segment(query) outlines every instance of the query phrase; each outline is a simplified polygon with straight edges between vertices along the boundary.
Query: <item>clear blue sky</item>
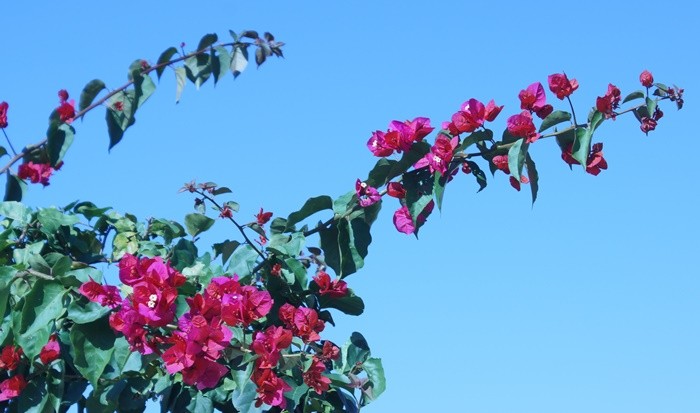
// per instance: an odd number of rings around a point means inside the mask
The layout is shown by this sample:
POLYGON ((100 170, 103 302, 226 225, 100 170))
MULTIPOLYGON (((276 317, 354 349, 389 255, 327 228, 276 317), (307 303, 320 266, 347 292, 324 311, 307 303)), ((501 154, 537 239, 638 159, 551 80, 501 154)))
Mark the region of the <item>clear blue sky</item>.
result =
MULTIPOLYGON (((610 168, 595 177, 564 165, 553 141, 538 142, 530 149, 540 172, 540 200, 531 208, 528 190, 516 193, 500 173, 480 195, 473 180, 462 176, 448 188, 442 213, 432 215, 418 240, 394 231, 390 215, 398 204, 386 202, 364 269, 346 280, 368 307, 360 318, 337 317, 338 327, 327 330, 326 337, 341 343, 356 329, 366 336, 375 355, 383 359, 388 381, 387 391, 367 412, 409 412, 450 411, 483 413, 700 412, 700 229, 696 150, 698 110, 698 7, 692 2, 535 2, 328 2, 78 2, 8 2, 0 14, 1 57, 0 99, 11 103, 9 133, 18 147, 41 139, 61 87, 77 98, 86 81, 98 77, 114 88, 125 82, 127 66, 137 57, 155 61, 162 50, 184 41, 193 49, 203 34, 216 31, 225 40, 228 29, 270 31, 285 43, 285 60, 274 60, 257 70, 252 65, 236 80, 226 79, 214 88, 208 83, 198 92, 188 83, 180 104, 174 105, 175 79, 168 72, 120 145, 107 154, 108 139, 102 109, 76 123, 77 137, 62 169, 47 188, 33 187, 25 199, 32 206, 64 205, 76 199, 85 199, 145 218, 152 216, 181 219, 192 210, 192 198, 176 191, 184 182, 209 180, 232 188, 244 221, 263 207, 285 217, 311 196, 345 194, 376 162, 364 145, 373 130, 385 129, 390 120, 429 116, 437 126, 470 97, 506 105, 497 130, 504 128, 506 117, 518 111, 517 93, 534 81, 546 82, 547 74, 564 71, 582 84, 572 98, 582 118, 611 81, 625 93, 638 88, 638 73, 647 68, 660 81, 678 84, 686 89, 686 107, 679 113, 666 104, 658 130, 645 137, 630 116, 606 123, 598 132, 610 168)), ((219 222, 201 245, 234 236, 234 229, 219 222)))

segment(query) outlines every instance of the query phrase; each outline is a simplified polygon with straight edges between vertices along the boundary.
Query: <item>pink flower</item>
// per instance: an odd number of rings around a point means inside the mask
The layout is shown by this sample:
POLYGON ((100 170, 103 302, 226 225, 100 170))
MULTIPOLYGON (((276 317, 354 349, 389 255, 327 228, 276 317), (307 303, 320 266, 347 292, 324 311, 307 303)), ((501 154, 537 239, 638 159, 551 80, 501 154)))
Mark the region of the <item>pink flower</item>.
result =
POLYGON ((652 86, 654 82, 654 79, 652 73, 647 70, 644 70, 640 75, 639 79, 641 84, 646 87, 648 88, 652 86))
POLYGON ((381 196, 376 188, 369 186, 368 184, 357 179, 355 187, 357 196, 361 207, 367 207, 373 205, 381 200, 381 196))
POLYGON ((335 360, 340 357, 340 349, 331 342, 329 341, 325 341, 322 348, 322 354, 320 358, 326 361, 335 360))
MULTIPOLYGON (((465 132, 469 133, 473 132, 478 128, 482 126, 485 120, 486 112, 486 108, 481 102, 473 98, 465 102, 464 102, 461 109, 452 116, 452 121, 450 129, 454 128, 459 133, 465 132)), ((489 114, 495 118, 494 113, 489 114)), ((491 113, 496 109, 491 108, 491 113)))
POLYGON ((593 146, 588 158, 586 168, 586 172, 596 176, 603 170, 607 169, 607 163, 603 156, 602 147, 603 149, 603 143, 597 143, 593 145, 593 146))
POLYGON ((220 210, 220 212, 219 217, 222 218, 226 219, 227 218, 231 218, 233 215, 233 211, 228 205, 224 205, 220 210))
POLYGON ((510 134, 517 137, 524 138, 529 144, 534 142, 540 137, 539 133, 537 133, 532 117, 528 111, 522 111, 521 114, 514 115, 508 118, 507 123, 507 128, 510 134))
POLYGON ((640 123, 641 121, 640 128, 646 135, 650 131, 654 130, 656 127, 659 119, 663 118, 663 113, 657 106, 653 114, 650 118, 645 116, 641 118, 640 123))
POLYGON ((29 179, 33 183, 40 183, 44 186, 49 186, 49 179, 54 171, 60 168, 59 166, 55 169, 47 163, 35 163, 30 161, 19 166, 17 175, 19 178, 24 180, 29 179))
POLYGON ((62 122, 71 123, 75 115, 75 104, 74 100, 67 101, 68 94, 65 90, 61 90, 59 93, 60 102, 59 106, 56 110, 62 122), (62 98, 65 96, 65 99, 62 98))
POLYGON ((430 122, 429 118, 419 117, 411 121, 400 122, 395 120, 390 123, 388 132, 385 136, 389 146, 394 149, 400 151, 405 151, 409 150, 414 142, 422 141, 424 137, 428 135, 434 128, 430 126, 430 122))
MULTIPOLYGON (((608 166, 606 160, 604 159, 602 149, 604 144, 600 143, 597 143, 593 145, 588 157, 586 164, 586 172, 596 176, 603 170, 607 169, 608 166)), ((566 150, 562 152, 562 159, 569 165, 579 164, 579 162, 572 157, 573 144, 570 144, 566 150)))
POLYGON ((322 361, 315 357, 314 356, 312 362, 307 371, 303 373, 303 379, 305 383, 315 391, 319 395, 328 390, 330 386, 331 380, 322 374, 326 369, 325 365, 322 361))
POLYGON ((519 93, 519 98, 521 102, 521 109, 527 110, 536 114, 539 118, 543 119, 553 111, 553 107, 546 103, 546 98, 543 86, 540 82, 535 82, 519 93))
POLYGON ((389 182, 387 185, 387 195, 391 196, 392 197, 401 199, 405 197, 406 196, 406 192, 401 182, 389 182))
MULTIPOLYGON (((393 223, 398 231, 405 234, 411 234, 415 232, 417 228, 414 224, 407 206, 404 205, 393 214, 393 223)), ((434 207, 434 202, 432 199, 417 217, 417 222, 418 226, 422 225, 427 219, 434 207)))
POLYGON ((494 101, 493 99, 489 101, 485 108, 485 113, 484 117, 486 121, 493 122, 501 111, 502 110, 504 106, 497 106, 494 101))
POLYGON ((68 91, 64 89, 60 89, 58 93, 59 101, 61 103, 63 103, 67 101, 69 97, 68 91))
POLYGON ((16 347, 12 345, 9 345, 4 347, 0 353, 0 370, 11 371, 15 370, 19 364, 20 360, 24 353, 21 347, 16 347))
POLYGON ((601 97, 597 97, 596 104, 596 109, 600 112, 604 114, 605 118, 610 118, 615 119, 616 115, 614 111, 618 108, 621 98, 621 93, 619 89, 613 84, 609 84, 608 89, 605 95, 601 97))
POLYGON ((375 131, 367 142, 367 146, 372 153, 376 156, 380 157, 384 157, 392 155, 395 150, 389 147, 385 139, 385 133, 381 131, 375 131))
POLYGON ((79 292, 91 301, 96 302, 103 306, 107 306, 111 308, 116 308, 121 303, 122 299, 120 295, 119 290, 116 286, 105 286, 92 280, 80 285, 79 292))
POLYGON ((292 332, 282 327, 276 326, 271 326, 261 332, 256 332, 251 347, 254 353, 260 357, 256 361, 256 368, 275 368, 280 358, 280 351, 290 346, 293 338, 292 332))
POLYGON ((260 212, 256 215, 255 214, 256 220, 258 225, 262 226, 266 224, 271 218, 273 214, 272 212, 263 212, 263 208, 260 208, 260 212))
POLYGON ((525 184, 529 183, 529 179, 526 176, 522 175, 520 181, 518 181, 515 177, 511 176, 510 177, 510 183, 512 187, 518 191, 522 190, 521 189, 521 183, 525 184))
POLYGON ((19 396, 28 383, 25 380, 23 375, 18 374, 5 380, 0 383, 0 402, 14 398, 19 396))
POLYGON ((549 88, 560 100, 571 95, 579 86, 578 82, 574 79, 569 80, 565 73, 560 74, 553 74, 548 77, 549 88))
POLYGON ((498 169, 502 171, 508 175, 510 174, 510 171, 508 161, 508 156, 506 155, 498 155, 493 157, 491 161, 496 167, 498 169))
POLYGON ((49 339, 48 343, 42 348, 39 355, 41 362, 45 365, 49 364, 60 356, 60 347, 55 334, 52 334, 49 339))
POLYGON ((286 401, 283 393, 292 389, 285 381, 281 379, 270 369, 254 369, 251 378, 252 381, 256 384, 258 396, 256 399, 255 407, 259 407, 264 403, 271 406, 278 406, 281 408, 286 408, 286 401))
POLYGON ((199 390, 210 389, 216 387, 221 378, 229 372, 228 368, 221 364, 206 358, 197 358, 194 362, 193 366, 182 371, 183 378, 183 382, 189 385, 193 385, 199 390))
POLYGON ((5 128, 9 125, 8 124, 7 113, 9 108, 9 104, 7 102, 3 101, 4 102, 0 102, 0 129, 5 128))
POLYGON ((331 280, 330 275, 323 271, 320 271, 312 278, 319 287, 319 293, 322 295, 326 295, 332 298, 341 298, 347 295, 348 291, 346 282, 342 280, 338 279, 331 280))
POLYGON ((239 290, 229 293, 224 294, 221 300, 221 316, 224 322, 231 326, 242 325, 246 327, 255 321, 267 315, 272 307, 273 301, 268 291, 260 291, 255 286, 241 286, 239 290))

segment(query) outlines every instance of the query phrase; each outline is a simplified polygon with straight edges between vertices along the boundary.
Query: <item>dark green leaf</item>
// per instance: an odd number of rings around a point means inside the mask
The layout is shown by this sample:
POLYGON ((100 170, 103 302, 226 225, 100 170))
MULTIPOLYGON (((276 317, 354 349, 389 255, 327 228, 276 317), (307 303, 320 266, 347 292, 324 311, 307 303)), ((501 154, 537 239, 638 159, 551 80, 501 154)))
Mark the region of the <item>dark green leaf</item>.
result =
POLYGON ((472 174, 476 179, 480 187, 477 193, 484 189, 487 185, 487 181, 485 173, 481 170, 477 163, 472 161, 466 161, 470 169, 472 174))
POLYGON ((161 53, 157 61, 156 73, 159 80, 167 66, 166 63, 170 61, 174 55, 178 53, 178 50, 174 47, 170 47, 161 53))
POLYGON ((212 73, 211 58, 210 54, 205 53, 190 57, 185 60, 185 66, 187 77, 190 81, 194 83, 197 89, 208 80, 212 73))
POLYGON ((392 164, 392 168, 386 179, 387 182, 398 176, 399 176, 405 173, 419 160, 425 156, 430 150, 430 144, 424 141, 414 143, 409 151, 404 153, 402 157, 398 162, 399 163, 392 164))
POLYGON ((201 51, 207 48, 213 44, 218 40, 218 38, 217 34, 213 33, 209 34, 207 34, 202 37, 198 45, 197 50, 197 51, 201 51))
POLYGON ((6 174, 7 179, 3 201, 16 201, 18 202, 22 200, 24 192, 26 188, 26 183, 13 174, 8 170, 6 174))
POLYGON ((231 59, 230 69, 233 73, 235 79, 239 75, 244 71, 248 64, 248 56, 247 49, 240 47, 236 47, 233 52, 232 61, 231 59))
POLYGON ((345 344, 342 349, 342 373, 348 373, 359 363, 364 363, 369 358, 370 350, 367 342, 360 332, 353 332, 349 340, 345 344))
POLYGON ((288 216, 285 231, 291 230, 298 223, 318 212, 328 209, 333 209, 333 203, 332 198, 326 195, 311 198, 309 197, 300 210, 292 213, 288 216))
POLYGON ((208 230, 214 224, 215 220, 204 215, 196 213, 186 214, 185 221, 185 225, 189 234, 194 237, 208 230))
POLYGON ((365 405, 379 397, 386 389, 386 383, 383 366, 382 367, 381 359, 377 358, 368 358, 363 364, 363 368, 367 374, 370 382, 369 388, 362 389, 366 396, 363 400, 365 405))
POLYGON ((493 132, 489 129, 488 129, 481 131, 483 130, 477 131, 472 133, 464 139, 458 147, 457 146, 456 152, 460 152, 465 150, 472 145, 479 142, 487 141, 493 139, 493 132))
POLYGON ((213 247, 215 254, 215 258, 221 255, 222 257, 222 264, 225 264, 236 249, 240 244, 240 242, 234 240, 234 241, 227 240, 221 243, 214 243, 213 247))
POLYGON ((101 318, 91 323, 74 325, 71 329, 70 336, 70 340, 71 344, 70 348, 75 368, 88 380, 94 388, 98 388, 99 379, 112 357, 116 337, 108 322, 107 318, 101 318))
POLYGON ((385 158, 380 158, 377 162, 373 168, 369 173, 367 180, 365 182, 370 186, 377 188, 382 186, 387 183, 387 178, 391 172, 392 168, 398 161, 393 160, 389 160, 385 158))
POLYGON ((539 177, 536 166, 529 153, 526 153, 526 163, 529 181, 530 181, 530 185, 532 198, 532 206, 536 202, 539 186, 538 185, 539 177))
POLYGON ((266 55, 264 51, 260 46, 256 50, 255 55, 255 59, 258 66, 258 67, 264 63, 266 59, 266 55))
POLYGON ((319 295, 319 304, 321 308, 334 308, 346 314, 357 316, 362 314, 364 310, 364 303, 362 299, 354 294, 350 289, 347 296, 340 298, 332 298, 327 295, 319 295))
POLYGON ((246 30, 240 33, 241 38, 242 37, 246 37, 252 39, 256 39, 259 37, 257 32, 253 30, 246 30))
POLYGON ((64 123, 51 122, 51 124, 47 132, 47 147, 51 166, 55 167, 63 158, 68 149, 73 142, 75 130, 71 125, 64 123))
POLYGON ((657 105, 656 101, 650 98, 646 98, 646 101, 648 116, 651 117, 654 115, 657 105))
POLYGON ((80 96, 79 103, 79 111, 82 111, 92 104, 93 101, 99 92, 106 88, 106 86, 104 82, 98 79, 94 79, 87 84, 82 91, 80 96))
POLYGON ((525 158, 528 151, 529 145, 523 138, 519 138, 509 149, 508 154, 508 163, 511 174, 516 179, 520 182, 523 167, 525 163, 525 158))
POLYGON ((8 155, 8 153, 6 149, 4 147, 0 146, 0 157, 7 155, 8 155))
POLYGON ((48 394, 46 379, 42 375, 29 380, 26 387, 21 392, 17 402, 17 410, 26 413, 42 413, 51 411, 51 407, 47 405, 49 401, 49 392, 48 394))
POLYGON ((109 150, 120 142, 126 129, 135 123, 134 113, 136 109, 135 100, 135 92, 132 90, 118 93, 109 99, 109 103, 106 109, 106 118, 110 141, 109 150))
POLYGON ((230 66, 232 57, 228 51, 224 47, 220 46, 215 47, 216 54, 212 61, 213 69, 213 73, 215 80, 215 84, 219 79, 224 77, 226 73, 230 70, 230 66))
POLYGON ((414 226, 417 222, 417 218, 423 211, 429 202, 433 199, 434 183, 434 179, 428 168, 424 167, 419 169, 408 172, 403 175, 403 182, 406 193, 406 204, 413 220, 414 226))
POLYGON ((108 307, 105 307, 95 302, 84 300, 86 299, 74 299, 69 305, 67 311, 67 318, 71 319, 77 324, 88 324, 105 316, 112 310, 108 307))
POLYGON ((623 104, 636 99, 641 99, 645 98, 645 93, 642 91, 636 91, 629 94, 624 98, 622 102, 623 104))
POLYGON ((550 114, 543 120, 539 129, 539 133, 547 129, 560 123, 570 121, 571 119, 571 114, 564 111, 560 111, 556 110, 558 111, 554 111, 550 114))
POLYGON ((238 247, 231 256, 229 264, 226 271, 231 274, 236 274, 241 278, 251 275, 252 271, 255 267, 258 256, 257 252, 249 245, 245 244, 238 247))
POLYGON ((576 136, 573 144, 572 157, 578 161, 585 168, 587 161, 590 149, 592 136, 590 129, 586 128, 576 128, 576 136))
POLYGON ((38 355, 41 349, 48 341, 49 336, 52 332, 55 320, 62 316, 66 310, 63 304, 63 299, 67 291, 59 282, 38 279, 25 297, 24 305, 21 311, 21 319, 20 324, 14 326, 17 344, 21 346, 29 359, 38 355))

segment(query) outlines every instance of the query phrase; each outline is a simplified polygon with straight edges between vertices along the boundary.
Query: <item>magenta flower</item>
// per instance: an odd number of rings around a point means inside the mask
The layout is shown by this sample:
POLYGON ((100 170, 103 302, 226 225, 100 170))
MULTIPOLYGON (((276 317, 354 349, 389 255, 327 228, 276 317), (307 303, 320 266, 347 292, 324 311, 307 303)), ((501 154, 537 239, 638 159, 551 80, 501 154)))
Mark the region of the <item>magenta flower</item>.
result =
POLYGON ((381 131, 375 131, 367 142, 367 146, 372 153, 376 156, 381 157, 389 156, 393 154, 394 150, 388 146, 385 140, 385 133, 381 131))
POLYGON ((553 111, 553 107, 546 103, 546 98, 543 86, 540 82, 535 82, 519 93, 519 98, 521 102, 521 109, 527 110, 536 114, 539 118, 543 119, 553 111))
POLYGON ((5 128, 8 126, 7 113, 9 108, 9 104, 8 103, 3 101, 4 102, 0 102, 0 129, 5 128))
POLYGON ((361 207, 367 207, 376 203, 381 200, 381 196, 376 188, 370 186, 366 183, 361 181, 357 179, 355 188, 359 203, 361 207))
POLYGON ((497 106, 494 101, 493 99, 489 101, 485 108, 485 120, 491 122, 493 122, 496 118, 503 108, 505 106, 497 106))
POLYGON ((508 118, 507 123, 507 129, 511 135, 522 138, 525 138, 528 143, 532 143, 538 139, 540 135, 537 132, 532 117, 528 111, 524 111, 520 114, 514 115, 508 118))
POLYGON ((565 73, 560 74, 553 74, 548 77, 548 81, 550 90, 561 100, 570 95, 577 89, 579 85, 576 79, 569 80, 565 73))
POLYGON ((609 118, 615 119, 616 115, 614 111, 618 108, 621 98, 621 93, 619 89, 613 84, 609 84, 608 89, 605 95, 601 97, 597 97, 596 104, 596 109, 604 115, 606 119, 609 118))

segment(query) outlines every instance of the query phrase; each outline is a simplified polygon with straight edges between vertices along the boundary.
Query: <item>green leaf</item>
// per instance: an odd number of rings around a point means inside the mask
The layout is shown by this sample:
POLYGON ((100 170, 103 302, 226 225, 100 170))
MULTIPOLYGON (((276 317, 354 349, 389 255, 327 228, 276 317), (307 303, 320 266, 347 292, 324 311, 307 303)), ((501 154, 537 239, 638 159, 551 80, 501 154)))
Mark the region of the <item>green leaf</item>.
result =
POLYGON ((208 230, 214 224, 215 220, 206 216, 202 214, 195 213, 191 213, 186 215, 185 220, 185 225, 189 234, 194 237, 208 230))
POLYGON ((70 331, 71 353, 75 367, 90 383, 95 388, 99 387, 99 379, 109 362, 115 349, 115 343, 116 337, 108 322, 107 318, 101 318, 91 323, 74 325, 70 331))
POLYGON ((17 402, 17 411, 20 411, 24 413, 43 413, 53 410, 47 404, 49 401, 49 394, 47 388, 46 378, 42 376, 37 376, 28 381, 27 386, 21 392, 17 402))
POLYGON ((45 209, 41 209, 37 214, 37 218, 41 226, 40 228, 41 232, 49 236, 53 235, 62 226, 72 226, 80 221, 76 215, 67 215, 54 208, 47 208, 45 209))
POLYGON ((343 219, 337 221, 331 226, 320 231, 321 247, 324 252, 324 257, 327 265, 331 267, 337 275, 344 278, 360 269, 364 264, 364 259, 368 252, 368 247, 372 240, 369 227, 366 221, 360 217, 351 220, 343 219))
POLYGON ((646 105, 649 118, 650 117, 652 117, 656 109, 657 105, 656 101, 650 98, 646 98, 646 105))
POLYGON ((371 383, 367 389, 363 389, 366 398, 364 398, 365 405, 372 401, 377 399, 386 389, 386 383, 383 366, 382 367, 381 359, 377 358, 368 358, 363 364, 363 368, 367 374, 368 378, 371 383))
POLYGON ((50 126, 47 132, 47 147, 51 166, 55 167, 63 158, 68 149, 73 142, 75 130, 72 126, 65 123, 51 122, 50 126))
POLYGON ((578 161, 584 168, 587 163, 587 161, 590 149, 592 136, 590 129, 586 128, 577 128, 572 151, 572 157, 578 161))
POLYGON ((539 129, 539 132, 542 132, 547 129, 560 123, 570 121, 572 116, 569 112, 562 111, 556 110, 558 111, 554 111, 550 114, 543 120, 539 129))
POLYGON ((213 244, 213 248, 215 253, 215 258, 221 255, 222 257, 222 264, 225 264, 236 249, 241 243, 237 241, 226 240, 221 243, 217 243, 213 244))
POLYGON ((226 271, 231 274, 236 274, 241 278, 251 275, 252 271, 255 267, 258 256, 257 252, 249 244, 244 244, 237 248, 233 253, 226 271))
POLYGON ((72 320, 77 324, 85 324, 90 323, 103 317, 110 313, 111 309, 109 307, 105 307, 95 302, 85 300, 81 298, 72 300, 67 309, 67 318, 72 320))
POLYGON ((212 61, 212 65, 214 65, 213 72, 215 83, 221 78, 223 78, 230 69, 231 60, 232 58, 229 52, 223 46, 217 46, 213 49, 215 49, 216 53, 212 61))
POLYGON ((256 50, 255 55, 256 65, 257 63, 258 67, 263 64, 266 60, 266 55, 262 47, 258 47, 256 50))
POLYGON ((18 223, 25 224, 29 223, 32 217, 31 209, 19 202, 13 201, 7 201, 0 203, 0 215, 8 218, 18 222, 18 223))
POLYGON ((479 142, 487 141, 493 139, 493 132, 489 129, 487 129, 482 131, 482 130, 474 132, 467 136, 456 149, 456 152, 460 152, 465 150, 472 145, 479 142))
POLYGON ((103 374, 103 378, 111 380, 112 379, 118 379, 126 373, 133 372, 139 372, 142 368, 142 358, 140 353, 136 351, 131 351, 130 346, 126 339, 122 336, 115 339, 112 354, 108 364, 107 364, 103 374))
POLYGON ((430 150, 431 145, 424 141, 419 142, 415 142, 409 151, 404 153, 401 159, 395 164, 393 166, 389 174, 386 178, 387 182, 398 176, 399 176, 407 172, 415 163, 426 155, 430 150))
POLYGON ((240 33, 241 38, 242 37, 246 37, 254 40, 259 38, 257 31, 251 30, 246 30, 240 33))
POLYGON ((84 110, 91 105, 94 99, 99 93, 101 91, 107 87, 104 82, 98 79, 94 79, 87 83, 81 93, 79 101, 79 112, 84 110))
POLYGON ((4 196, 3 201, 21 201, 24 193, 26 189, 26 183, 8 170, 6 174, 7 178, 4 196))
POLYGON ((520 182, 523 167, 525 163, 525 158, 528 151, 529 145, 523 138, 519 138, 509 149, 508 154, 508 163, 511 174, 516 179, 520 182))
POLYGON ((333 209, 333 202, 332 198, 326 195, 310 198, 304 203, 301 209, 292 213, 288 216, 285 231, 291 230, 298 223, 318 212, 328 209, 333 209))
POLYGON ((213 44, 218 40, 218 38, 217 34, 213 33, 209 34, 207 34, 202 37, 198 45, 197 50, 197 51, 201 51, 207 48, 213 44))
POLYGON ((239 75, 244 71, 248 64, 248 57, 247 48, 237 47, 233 50, 233 54, 230 65, 230 69, 233 73, 235 79, 239 75))
POLYGON ((364 302, 360 297, 355 295, 351 290, 348 290, 348 295, 340 298, 333 298, 326 295, 319 295, 319 302, 320 308, 334 308, 348 315, 358 316, 362 314, 364 310, 364 302))
POLYGON ((393 160, 389 160, 385 158, 380 158, 376 163, 372 170, 370 171, 367 179, 365 182, 370 186, 377 188, 382 186, 387 183, 387 178, 391 172, 392 168, 398 161, 393 160))
POLYGON ((204 53, 185 59, 185 65, 186 73, 189 80, 194 83, 197 89, 208 80, 212 73, 211 60, 212 60, 210 55, 206 53, 204 53))
POLYGON ((342 373, 348 373, 355 367, 357 363, 364 363, 369 358, 370 350, 367 342, 360 332, 353 332, 349 340, 344 345, 342 349, 342 373))
POLYGON ((403 175, 403 182, 406 193, 406 204, 413 220, 414 226, 417 222, 417 218, 423 211, 428 203, 433 199, 434 183, 434 179, 427 167, 425 167, 408 172, 403 175))
POLYGON ((25 297, 25 301, 21 311, 20 324, 14 326, 17 344, 21 346, 29 359, 38 355, 42 347, 47 343, 56 319, 60 318, 66 311, 63 302, 66 291, 62 285, 57 282, 38 279, 25 297))
POLYGON ((536 202, 539 187, 538 184, 539 176, 537 171, 536 166, 529 153, 526 153, 526 165, 529 179, 532 198, 532 205, 536 202))
POLYGON ((136 106, 141 107, 145 102, 154 92, 156 88, 156 85, 148 74, 142 74, 144 75, 135 76, 134 83, 134 88, 136 100, 136 106))
POLYGON ((487 179, 485 174, 480 168, 476 162, 470 161, 466 161, 470 169, 472 174, 476 179, 480 187, 477 193, 484 189, 487 185, 487 179))
POLYGON ((164 65, 171 60, 174 55, 178 53, 178 50, 174 47, 170 47, 161 53, 157 61, 157 66, 156 71, 157 77, 159 80, 167 65, 164 65))
POLYGON ((133 125, 135 122, 134 114, 136 110, 136 93, 132 90, 119 92, 111 97, 107 106, 106 113, 106 119, 110 141, 109 150, 120 142, 126 129, 133 125))
POLYGON ((596 110, 593 110, 590 116, 589 122, 590 126, 589 127, 591 131, 591 135, 603 122, 605 119, 604 114, 596 110))
POLYGON ((646 98, 645 97, 645 93, 643 91, 639 90, 629 94, 624 98, 622 102, 623 104, 633 100, 646 98))
POLYGON ((186 77, 186 69, 183 67, 179 67, 175 69, 176 83, 177 87, 176 92, 176 103, 179 103, 182 93, 184 89, 186 77))
POLYGON ((7 155, 8 155, 8 153, 6 149, 7 148, 5 148, 1 146, 0 147, 0 157, 7 155))
POLYGON ((299 255, 305 243, 305 238, 302 232, 295 232, 290 235, 280 234, 276 234, 271 236, 269 243, 267 247, 268 251, 281 256, 290 256, 294 257, 299 255))

